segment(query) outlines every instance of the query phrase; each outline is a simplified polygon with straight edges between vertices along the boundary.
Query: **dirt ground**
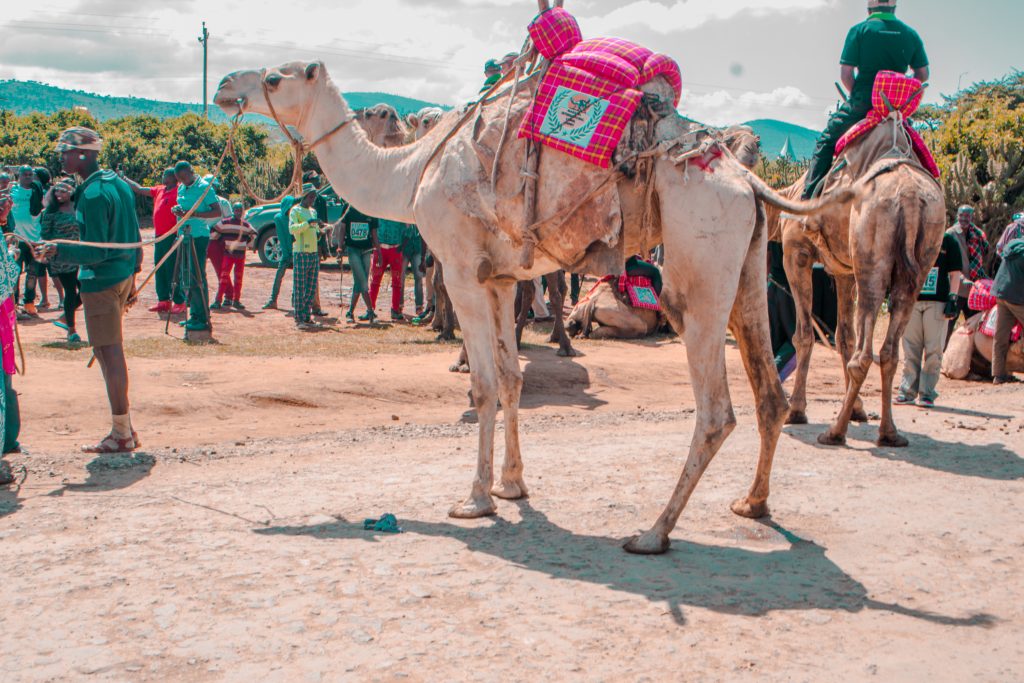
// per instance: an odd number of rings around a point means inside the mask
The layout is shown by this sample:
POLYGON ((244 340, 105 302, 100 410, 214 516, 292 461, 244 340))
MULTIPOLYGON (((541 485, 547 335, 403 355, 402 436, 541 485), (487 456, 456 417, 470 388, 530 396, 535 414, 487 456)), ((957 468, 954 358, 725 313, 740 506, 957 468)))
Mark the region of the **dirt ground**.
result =
MULTIPOLYGON (((127 319, 134 419, 146 448, 134 456, 91 458, 77 448, 104 435, 109 417, 98 369, 87 369, 88 351, 65 349, 51 312, 23 329, 29 373, 18 378, 26 454, 11 457, 20 485, 0 489, 0 681, 389 681, 393 680, 768 681, 862 680, 1018 681, 1024 678, 1024 388, 943 381, 936 409, 897 408, 898 423, 912 441, 903 451, 873 446, 878 421, 852 428, 849 448, 819 448, 814 439, 837 409, 841 376, 835 357, 819 345, 815 353, 808 426, 787 427, 778 447, 769 520, 753 521, 732 516, 727 504, 749 487, 758 448, 752 400, 735 347, 726 349, 739 422, 684 512, 667 556, 633 557, 620 550, 621 540, 655 521, 679 476, 695 418, 683 344, 669 337, 643 342, 577 342, 582 357, 562 360, 535 330, 524 353, 523 437, 529 500, 501 503, 495 518, 468 522, 447 519, 447 508, 467 495, 475 466, 476 434, 468 410, 468 377, 446 371, 458 349, 407 325, 297 333, 282 311, 260 312, 273 271, 254 267, 246 273, 246 311, 215 314, 217 346, 187 346, 146 308, 155 300, 151 290, 127 319), (404 533, 364 532, 363 519, 394 512, 404 533)), ((338 270, 323 274, 323 300, 338 314, 338 270)), ((880 410, 876 371, 864 395, 869 412, 880 410)))

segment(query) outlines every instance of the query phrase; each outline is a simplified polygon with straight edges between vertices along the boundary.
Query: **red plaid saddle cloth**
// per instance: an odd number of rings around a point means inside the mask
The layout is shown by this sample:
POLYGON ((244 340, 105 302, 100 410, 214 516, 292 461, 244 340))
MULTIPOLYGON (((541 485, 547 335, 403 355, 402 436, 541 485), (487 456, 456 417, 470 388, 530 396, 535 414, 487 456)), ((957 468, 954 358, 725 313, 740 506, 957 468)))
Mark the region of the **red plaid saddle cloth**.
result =
POLYGON ((650 279, 646 277, 622 275, 619 279, 619 291, 626 294, 629 298, 632 307, 656 311, 661 311, 660 300, 650 279))
POLYGON ((872 109, 866 118, 848 131, 837 144, 835 153, 837 157, 852 143, 870 132, 886 119, 890 111, 886 99, 896 109, 900 111, 904 119, 904 127, 911 141, 914 151, 921 163, 936 179, 942 176, 932 154, 920 134, 913 127, 909 118, 917 111, 923 98, 924 92, 921 81, 892 71, 881 71, 876 77, 872 93, 872 109))
POLYGON ((969 293, 968 302, 968 307, 972 310, 982 312, 987 311, 993 308, 997 305, 996 297, 991 294, 991 289, 994 283, 993 279, 980 279, 973 284, 969 293))
POLYGON ((631 42, 616 38, 601 38, 584 41, 575 18, 562 8, 554 8, 539 15, 529 27, 530 36, 541 54, 553 61, 520 128, 519 137, 533 139, 555 149, 603 168, 610 166, 612 156, 644 95, 638 88, 658 76, 664 76, 676 91, 674 105, 678 106, 682 88, 680 69, 675 61, 631 42))
MULTIPOLYGON (((980 326, 979 331, 987 337, 994 338, 998 321, 998 317, 999 309, 994 307, 985 313, 980 326)), ((1020 340, 1024 335, 1024 329, 1019 322, 1011 329, 1010 342, 1014 343, 1020 340)))

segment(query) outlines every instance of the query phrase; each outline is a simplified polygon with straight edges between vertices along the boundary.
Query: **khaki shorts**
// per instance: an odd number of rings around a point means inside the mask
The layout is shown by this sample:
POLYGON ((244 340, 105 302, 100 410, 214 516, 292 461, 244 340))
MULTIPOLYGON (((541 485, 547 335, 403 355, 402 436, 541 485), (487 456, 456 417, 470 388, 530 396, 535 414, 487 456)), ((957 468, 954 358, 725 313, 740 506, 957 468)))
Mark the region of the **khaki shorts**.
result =
POLYGON ((100 292, 82 292, 81 297, 83 304, 87 335, 90 343, 93 348, 117 345, 123 343, 122 324, 125 307, 132 290, 133 278, 129 278, 100 292))

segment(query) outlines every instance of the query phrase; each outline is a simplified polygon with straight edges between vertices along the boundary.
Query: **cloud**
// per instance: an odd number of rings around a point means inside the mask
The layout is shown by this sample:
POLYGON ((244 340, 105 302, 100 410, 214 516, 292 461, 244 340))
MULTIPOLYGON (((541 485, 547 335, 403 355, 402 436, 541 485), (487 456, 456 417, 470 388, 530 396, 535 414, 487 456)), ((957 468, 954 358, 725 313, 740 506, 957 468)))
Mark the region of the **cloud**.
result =
POLYGON ((825 8, 834 4, 836 0, 677 0, 668 5, 648 0, 639 0, 613 10, 602 16, 581 16, 580 21, 588 34, 597 35, 615 34, 627 28, 639 25, 662 34, 696 29, 710 22, 727 20, 742 14, 761 16, 772 14, 801 13, 825 8))
POLYGON ((735 124, 761 118, 774 118, 793 122, 815 129, 822 128, 827 113, 826 109, 795 86, 779 87, 771 92, 743 92, 735 93, 724 90, 717 90, 706 93, 695 93, 685 90, 680 109, 686 116, 711 125, 722 126, 735 124))

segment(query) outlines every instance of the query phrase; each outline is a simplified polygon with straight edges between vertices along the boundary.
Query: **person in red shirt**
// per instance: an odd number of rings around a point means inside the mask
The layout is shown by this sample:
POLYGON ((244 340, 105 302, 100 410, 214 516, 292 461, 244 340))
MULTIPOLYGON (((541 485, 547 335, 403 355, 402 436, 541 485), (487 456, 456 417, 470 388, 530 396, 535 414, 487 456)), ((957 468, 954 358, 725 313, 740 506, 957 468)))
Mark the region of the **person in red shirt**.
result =
POLYGON ((224 307, 233 307, 241 311, 245 308, 240 301, 245 265, 246 252, 252 241, 256 236, 256 232, 250 224, 243 219, 244 209, 242 203, 235 203, 232 207, 233 214, 231 218, 223 219, 211 228, 211 245, 215 240, 222 245, 223 256, 218 289, 215 300, 211 305, 211 309, 218 309, 224 307), (234 282, 232 285, 232 272, 234 272, 234 282))
MULTIPOLYGON (((163 173, 161 184, 153 187, 145 187, 125 177, 126 182, 137 195, 151 197, 153 201, 153 221, 156 237, 160 237, 174 230, 177 224, 177 218, 171 209, 177 204, 178 182, 173 168, 168 168, 163 173)), ((159 313, 164 312, 179 314, 185 312, 184 295, 180 288, 172 300, 172 282, 175 260, 172 256, 158 269, 155 278, 155 287, 159 302, 148 310, 159 313)), ((154 264, 159 263, 169 252, 175 240, 172 236, 155 244, 154 255, 154 264)))

